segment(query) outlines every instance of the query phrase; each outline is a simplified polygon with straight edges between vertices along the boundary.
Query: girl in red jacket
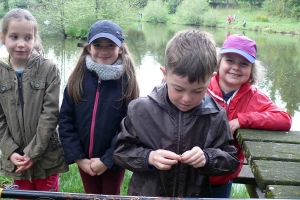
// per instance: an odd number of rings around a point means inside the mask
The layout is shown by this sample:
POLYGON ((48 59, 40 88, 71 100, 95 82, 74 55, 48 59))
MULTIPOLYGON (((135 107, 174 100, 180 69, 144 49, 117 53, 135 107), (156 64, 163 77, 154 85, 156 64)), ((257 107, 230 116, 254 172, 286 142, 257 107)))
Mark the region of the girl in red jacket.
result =
MULTIPOLYGON (((219 58, 218 62, 219 70, 217 75, 212 78, 209 88, 207 91, 220 105, 226 109, 231 130, 233 135, 238 128, 249 128, 258 129, 279 130, 288 131, 291 127, 292 119, 290 115, 282 109, 275 105, 268 96, 264 94, 255 87, 253 85, 261 79, 263 74, 262 66, 260 62, 256 60, 256 55, 257 51, 256 42, 243 35, 235 34, 227 37, 219 53, 219 58)), ((234 141, 235 145, 238 149, 238 157, 240 160, 240 165, 235 173, 222 176, 216 176, 210 177, 212 188, 212 193, 214 198, 229 198, 233 179, 237 177, 243 165, 244 157, 242 150, 237 141, 234 134, 234 141)))

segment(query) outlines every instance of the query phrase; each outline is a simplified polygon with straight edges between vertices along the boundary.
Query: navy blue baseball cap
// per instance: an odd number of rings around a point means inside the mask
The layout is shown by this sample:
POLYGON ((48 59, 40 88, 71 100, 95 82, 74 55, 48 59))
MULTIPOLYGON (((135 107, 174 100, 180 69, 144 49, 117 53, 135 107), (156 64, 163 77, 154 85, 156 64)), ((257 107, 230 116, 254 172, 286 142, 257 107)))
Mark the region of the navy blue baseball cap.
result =
POLYGON ((88 44, 90 44, 95 40, 99 38, 107 38, 113 41, 117 46, 121 47, 121 46, 124 41, 124 36, 123 36, 121 28, 115 23, 111 21, 107 20, 102 20, 93 24, 90 28, 87 39, 88 40, 88 44))

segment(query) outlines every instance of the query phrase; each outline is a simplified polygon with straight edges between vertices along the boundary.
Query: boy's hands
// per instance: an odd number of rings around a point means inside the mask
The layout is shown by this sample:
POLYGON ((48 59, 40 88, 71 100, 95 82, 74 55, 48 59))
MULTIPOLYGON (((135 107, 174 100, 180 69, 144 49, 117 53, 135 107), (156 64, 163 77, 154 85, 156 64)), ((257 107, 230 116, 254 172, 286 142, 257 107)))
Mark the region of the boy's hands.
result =
POLYGON ((202 151, 200 147, 196 146, 190 150, 185 152, 181 155, 180 160, 183 163, 185 163, 194 167, 195 168, 203 167, 206 163, 206 158, 203 151, 202 151))
POLYGON ((92 171, 96 173, 97 176, 101 175, 103 173, 108 169, 106 165, 98 158, 91 158, 91 167, 92 171))
POLYGON ((86 173, 92 176, 95 176, 96 174, 91 168, 91 160, 87 159, 88 158, 82 158, 84 159, 79 159, 75 160, 76 164, 86 173))
POLYGON ((177 164, 180 159, 180 157, 179 155, 167 150, 163 150, 159 149, 160 150, 152 151, 151 151, 148 159, 148 163, 151 165, 155 166, 157 169, 162 170, 168 170, 172 167, 170 166, 177 164))
POLYGON ((203 167, 206 163, 206 158, 203 151, 202 151, 200 147, 196 146, 190 150, 185 152, 181 155, 179 155, 173 152, 166 150, 162 150, 160 149, 155 151, 151 151, 148 160, 149 165, 154 165, 157 169, 162 170, 169 170, 171 167, 179 162, 185 163, 194 167, 195 168, 203 167))

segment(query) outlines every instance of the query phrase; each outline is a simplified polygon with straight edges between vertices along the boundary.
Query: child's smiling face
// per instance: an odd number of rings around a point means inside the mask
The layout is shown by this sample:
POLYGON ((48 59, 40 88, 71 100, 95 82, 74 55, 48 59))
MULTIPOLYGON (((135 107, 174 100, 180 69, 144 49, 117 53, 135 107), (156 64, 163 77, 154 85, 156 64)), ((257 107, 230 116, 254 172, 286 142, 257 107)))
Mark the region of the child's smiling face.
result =
POLYGON ((228 53, 224 54, 220 62, 219 71, 219 83, 222 90, 226 93, 239 89, 242 84, 248 82, 249 78, 250 78, 253 64, 248 61, 247 59, 242 56, 238 54, 232 53, 228 53))
POLYGON ((121 55, 122 51, 122 48, 118 47, 114 42, 109 39, 105 38, 99 38, 95 40, 89 45, 88 50, 91 55, 91 56, 94 61, 95 62, 99 64, 111 65, 112 64, 116 61, 120 53, 121 55))

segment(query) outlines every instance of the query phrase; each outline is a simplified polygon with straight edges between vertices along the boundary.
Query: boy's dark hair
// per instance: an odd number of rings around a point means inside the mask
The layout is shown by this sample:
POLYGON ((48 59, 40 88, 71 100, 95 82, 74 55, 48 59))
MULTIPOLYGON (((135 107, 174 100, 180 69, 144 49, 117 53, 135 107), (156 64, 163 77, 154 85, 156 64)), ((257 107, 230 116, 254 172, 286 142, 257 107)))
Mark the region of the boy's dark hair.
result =
POLYGON ((167 72, 169 71, 175 74, 183 77, 188 76, 189 83, 193 83, 196 81, 206 81, 208 76, 212 75, 214 71, 217 71, 217 59, 216 46, 213 37, 210 33, 202 31, 194 30, 184 30, 180 31, 168 42, 165 53, 165 68, 167 72))

